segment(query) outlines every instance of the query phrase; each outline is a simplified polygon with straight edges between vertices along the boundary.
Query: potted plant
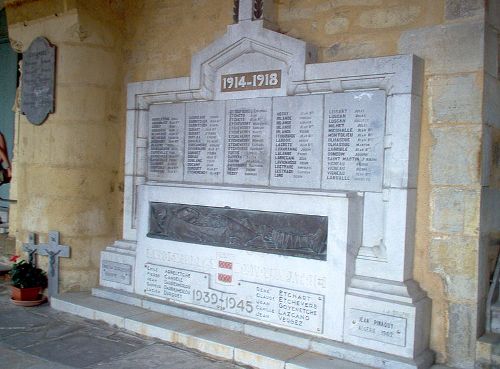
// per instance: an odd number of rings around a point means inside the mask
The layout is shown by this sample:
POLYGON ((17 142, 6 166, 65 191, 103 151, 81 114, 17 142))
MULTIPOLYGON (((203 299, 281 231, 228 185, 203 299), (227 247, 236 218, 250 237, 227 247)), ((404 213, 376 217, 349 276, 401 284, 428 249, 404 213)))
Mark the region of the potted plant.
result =
POLYGON ((12 299, 18 301, 33 301, 38 300, 41 293, 47 286, 47 275, 42 269, 38 268, 22 259, 19 259, 19 256, 14 256, 10 259, 13 263, 10 273, 12 288, 12 299))

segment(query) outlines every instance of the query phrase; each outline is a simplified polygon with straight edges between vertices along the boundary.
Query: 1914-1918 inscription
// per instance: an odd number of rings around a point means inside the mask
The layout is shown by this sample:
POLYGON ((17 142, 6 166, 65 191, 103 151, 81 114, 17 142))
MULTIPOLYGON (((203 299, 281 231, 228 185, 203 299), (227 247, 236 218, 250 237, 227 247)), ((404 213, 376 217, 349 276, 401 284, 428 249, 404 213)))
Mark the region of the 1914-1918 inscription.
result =
POLYGON ((32 124, 39 125, 47 118, 48 114, 54 112, 54 91, 55 69, 55 46, 52 46, 44 37, 38 37, 32 42, 27 51, 23 53, 22 95, 21 111, 32 124))
POLYGON ((151 203, 149 231, 148 237, 159 238, 176 241, 203 244, 285 255, 326 260, 328 224, 328 218, 323 216, 293 214, 213 207, 179 204, 163 203, 151 203))
POLYGON ((221 92, 227 92, 252 90, 281 88, 281 70, 268 70, 266 71, 262 71, 242 73, 228 74, 221 76, 221 92))

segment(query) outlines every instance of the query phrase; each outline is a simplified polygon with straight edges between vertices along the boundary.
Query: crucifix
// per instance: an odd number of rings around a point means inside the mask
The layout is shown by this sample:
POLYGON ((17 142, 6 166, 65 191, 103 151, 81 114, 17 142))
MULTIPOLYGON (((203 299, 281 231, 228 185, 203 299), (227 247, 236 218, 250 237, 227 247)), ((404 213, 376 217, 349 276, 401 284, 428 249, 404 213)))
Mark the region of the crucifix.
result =
POLYGON ((40 255, 49 256, 48 290, 49 297, 53 296, 58 294, 59 278, 59 257, 70 257, 70 250, 69 246, 59 244, 59 232, 55 231, 49 231, 49 239, 47 244, 41 244, 37 245, 38 252, 40 255))
POLYGON ((29 263, 35 267, 36 267, 36 254, 38 250, 38 246, 36 243, 36 238, 35 233, 30 232, 29 235, 28 243, 24 243, 23 246, 23 251, 27 252, 28 254, 29 259, 29 263))

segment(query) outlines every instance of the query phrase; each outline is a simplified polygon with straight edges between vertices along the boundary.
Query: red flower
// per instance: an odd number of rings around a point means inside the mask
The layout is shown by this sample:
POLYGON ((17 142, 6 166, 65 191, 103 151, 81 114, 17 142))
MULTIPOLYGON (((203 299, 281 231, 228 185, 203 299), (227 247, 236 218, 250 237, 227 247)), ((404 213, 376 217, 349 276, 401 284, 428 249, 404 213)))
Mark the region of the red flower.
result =
POLYGON ((12 262, 16 263, 17 261, 20 257, 21 256, 14 255, 12 256, 11 256, 9 260, 12 262))

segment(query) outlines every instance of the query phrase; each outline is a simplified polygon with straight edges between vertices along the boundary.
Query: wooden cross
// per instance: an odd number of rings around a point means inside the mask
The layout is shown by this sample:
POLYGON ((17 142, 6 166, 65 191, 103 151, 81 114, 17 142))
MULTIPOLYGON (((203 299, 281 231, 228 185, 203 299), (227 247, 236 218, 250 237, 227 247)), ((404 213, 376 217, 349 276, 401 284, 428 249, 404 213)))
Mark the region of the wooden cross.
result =
POLYGON ((38 252, 40 255, 49 256, 48 290, 49 297, 53 296, 58 294, 59 280, 59 257, 70 257, 70 250, 69 246, 61 245, 59 243, 59 232, 55 231, 49 231, 49 240, 47 244, 41 244, 37 245, 38 252))
POLYGON ((28 243, 24 243, 23 246, 23 251, 27 252, 29 257, 29 263, 36 267, 36 254, 38 250, 38 246, 36 243, 36 237, 35 233, 30 232, 32 233, 29 233, 29 238, 28 243))

